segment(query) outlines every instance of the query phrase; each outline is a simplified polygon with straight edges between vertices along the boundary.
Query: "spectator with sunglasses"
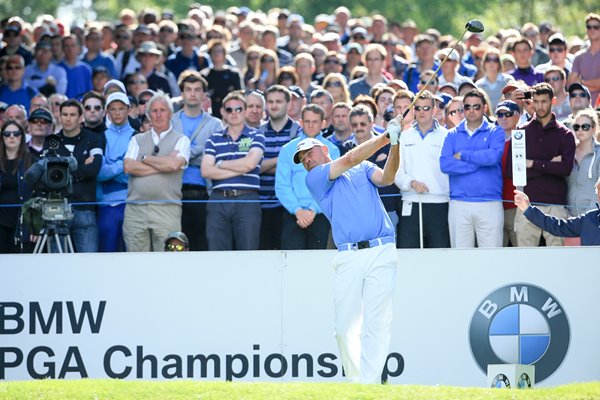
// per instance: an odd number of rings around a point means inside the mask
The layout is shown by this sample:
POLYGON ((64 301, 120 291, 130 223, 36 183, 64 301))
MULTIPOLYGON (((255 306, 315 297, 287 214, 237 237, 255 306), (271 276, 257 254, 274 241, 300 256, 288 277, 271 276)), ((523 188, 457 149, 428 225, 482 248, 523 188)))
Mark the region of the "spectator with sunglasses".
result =
POLYGON ((572 125, 575 114, 580 111, 587 109, 592 108, 591 98, 591 94, 589 89, 585 86, 577 82, 572 84, 568 87, 567 91, 569 95, 569 105, 571 113, 568 117, 564 118, 561 122, 570 129, 572 125))
POLYGON ((0 129, 1 133, 0 144, 0 205, 4 205, 0 209, 0 253, 8 253, 31 252, 33 248, 28 234, 19 222, 20 216, 20 207, 5 207, 9 204, 22 204, 30 198, 33 189, 24 179, 25 173, 32 163, 32 157, 27 149, 25 137, 25 128, 15 120, 8 120, 3 123, 0 129))
POLYGON ((573 67, 568 82, 570 84, 579 83, 588 87, 591 93, 591 104, 595 104, 596 100, 599 96, 600 92, 600 68, 597 67, 600 65, 600 15, 595 13, 589 13, 586 17, 585 23, 587 35, 589 39, 590 43, 588 48, 577 53, 573 61, 573 67))
POLYGON ((400 137, 400 165, 395 180, 396 185, 402 193, 402 210, 398 227, 398 244, 400 248, 420 248, 419 214, 422 209, 423 233, 423 248, 446 248, 450 247, 448 220, 449 187, 448 176, 440 170, 439 158, 441 149, 448 130, 433 118, 436 106, 434 96, 430 91, 425 90, 414 106, 415 123, 404 131, 400 137))
POLYGON ((487 121, 484 117, 486 110, 485 94, 480 89, 473 89, 464 96, 463 105, 465 112, 465 119, 456 127, 450 130, 444 141, 440 158, 441 171, 449 176, 450 198, 448 217, 451 247, 458 248, 487 247, 501 247, 503 239, 502 178, 501 159, 504 147, 504 134, 501 128, 487 121))
MULTIPOLYGON (((560 218, 567 218, 567 179, 573 168, 575 149, 575 142, 573 133, 564 125, 556 120, 555 114, 551 112, 552 101, 554 94, 552 87, 546 83, 541 83, 532 87, 532 101, 535 111, 534 117, 520 128, 525 130, 527 182, 525 192, 533 201, 544 205, 539 206, 545 213, 560 218)), ((515 217, 515 226, 517 237, 517 243, 519 247, 535 247, 539 245, 542 235, 547 246, 563 246, 563 239, 544 231, 527 220, 520 210, 515 217)), ((507 157, 507 175, 512 178, 512 152, 510 148, 507 157)))
POLYGON ((189 161, 190 151, 190 140, 172 127, 173 106, 168 95, 158 91, 146 105, 146 112, 152 124, 152 128, 147 132, 133 136, 125 155, 123 164, 125 173, 129 174, 127 203, 124 216, 123 235, 127 251, 163 251, 165 240, 170 232, 181 230, 182 201, 182 178, 189 161))
POLYGON ((0 87, 0 101, 4 102, 9 105, 20 104, 24 106, 28 112, 29 110, 30 102, 39 92, 36 88, 29 86, 24 79, 24 75, 25 61, 21 55, 15 54, 16 55, 9 56, 4 67, 6 72, 6 81, 0 87))
POLYGON ((568 117, 571 113, 571 110, 569 102, 569 97, 565 87, 566 79, 566 74, 563 68, 555 66, 550 66, 544 73, 544 81, 552 86, 556 99, 552 107, 552 111, 556 114, 556 118, 561 121, 568 117))
POLYGON ((259 180, 260 165, 265 149, 265 138, 262 133, 245 125, 244 113, 246 106, 246 100, 241 92, 232 92, 223 99, 222 115, 227 128, 210 136, 206 142, 205 150, 201 165, 202 178, 213 180, 213 188, 207 208, 207 229, 208 249, 212 251, 257 250, 259 246, 261 219, 261 206, 259 200, 260 178, 259 180))
POLYGON ((593 109, 585 109, 577 113, 575 117, 572 129, 577 139, 577 143, 575 151, 573 170, 567 179, 568 192, 567 196, 568 200, 568 208, 569 216, 574 217, 595 208, 597 197, 594 192, 594 184, 600 177, 600 132, 598 120, 598 115, 593 109))
POLYGON ((88 130, 98 134, 102 142, 102 147, 104 147, 104 132, 106 131, 105 116, 105 98, 99 93, 92 91, 85 93, 82 99, 82 103, 84 111, 84 117, 83 126, 88 130))
POLYGON ((487 93, 488 97, 489 97, 492 109, 495 109, 502 96, 502 90, 510 81, 514 81, 513 76, 503 73, 502 70, 500 60, 501 55, 499 50, 490 46, 484 53, 482 61, 482 68, 484 73, 483 77, 475 82, 477 87, 487 93))
MULTIPOLYGON (((567 78, 572 68, 572 62, 567 57, 567 41, 561 33, 556 33, 548 38, 548 50, 550 58, 550 61, 539 65, 535 67, 535 71, 538 72, 545 73, 551 66, 557 67, 563 70, 567 78)), ((562 87, 566 86, 564 82, 562 87)))
POLYGON ((503 247, 508 247, 509 243, 513 247, 517 247, 517 239, 514 227, 514 223, 516 212, 516 207, 512 201, 514 197, 514 186, 512 178, 506 173, 507 163, 507 158, 511 147, 512 131, 517 128, 520 117, 520 108, 516 102, 509 100, 505 100, 498 104, 495 114, 497 123, 502 129, 504 133, 505 141, 504 149, 502 157, 503 189, 504 226, 503 229, 503 247))

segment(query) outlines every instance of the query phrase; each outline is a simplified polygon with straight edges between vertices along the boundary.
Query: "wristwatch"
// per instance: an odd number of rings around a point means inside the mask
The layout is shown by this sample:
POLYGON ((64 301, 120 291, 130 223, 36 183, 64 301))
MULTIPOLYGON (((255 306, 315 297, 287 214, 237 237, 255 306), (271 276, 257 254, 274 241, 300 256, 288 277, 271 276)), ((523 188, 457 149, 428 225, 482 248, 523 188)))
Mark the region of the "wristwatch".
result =
POLYGON ((221 167, 223 160, 218 160, 216 164, 217 168, 221 168, 221 167))
POLYGON ((141 159, 142 164, 145 160, 147 156, 145 155, 144 154, 141 158, 141 159))

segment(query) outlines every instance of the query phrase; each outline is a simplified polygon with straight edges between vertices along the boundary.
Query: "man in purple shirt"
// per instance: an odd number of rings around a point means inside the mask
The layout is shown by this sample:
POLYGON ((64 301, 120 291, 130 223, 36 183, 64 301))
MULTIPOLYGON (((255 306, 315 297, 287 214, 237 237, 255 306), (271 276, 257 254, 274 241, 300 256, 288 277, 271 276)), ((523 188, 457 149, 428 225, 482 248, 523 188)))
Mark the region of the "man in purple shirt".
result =
MULTIPOLYGON (((556 116, 551 110, 554 93, 552 87, 546 83, 539 83, 532 88, 532 98, 535 110, 534 118, 522 126, 526 134, 526 152, 527 184, 525 188, 525 192, 533 202, 541 203, 538 207, 545 213, 560 218, 567 218, 567 212, 565 208, 567 201, 567 178, 572 170, 575 151, 575 143, 573 133, 561 123, 556 120, 556 116)), ((514 224, 516 231, 518 247, 527 247, 538 246, 542 234, 548 246, 562 246, 562 239, 545 232, 527 220, 522 211, 517 211, 514 224)), ((512 178, 512 154, 509 147, 506 172, 512 178)))
POLYGON ((543 73, 536 73, 531 62, 532 58, 535 53, 532 43, 526 38, 522 38, 514 42, 513 52, 516 63, 516 68, 513 70, 508 72, 509 75, 513 76, 515 80, 523 80, 527 85, 531 86, 544 81, 543 73))

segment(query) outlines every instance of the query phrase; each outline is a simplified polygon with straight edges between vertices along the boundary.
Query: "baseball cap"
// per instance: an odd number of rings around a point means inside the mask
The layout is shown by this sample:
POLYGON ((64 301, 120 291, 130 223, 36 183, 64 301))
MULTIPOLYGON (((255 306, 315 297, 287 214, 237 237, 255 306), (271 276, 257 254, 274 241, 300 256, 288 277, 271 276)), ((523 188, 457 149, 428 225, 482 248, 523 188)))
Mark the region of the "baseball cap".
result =
POLYGON ((35 52, 37 52, 43 49, 52 50, 52 45, 50 41, 46 40, 39 40, 35 47, 35 52))
POLYGON ((496 108, 496 112, 499 111, 506 111, 515 112, 520 114, 520 110, 519 107, 516 102, 510 100, 506 100, 499 103, 496 108))
POLYGON ((14 33, 20 34, 21 30, 22 29, 18 26, 14 25, 8 25, 4 30, 5 33, 12 32, 16 32, 14 33))
POLYGON ((515 84, 511 83, 508 83, 502 90, 502 94, 505 95, 508 93, 513 91, 519 88, 520 87, 515 84))
POLYGON ((292 94, 293 95, 297 97, 302 99, 306 97, 304 92, 303 89, 296 85, 291 85, 293 86, 289 86, 288 88, 292 94))
POLYGON ((105 83, 103 90, 106 95, 107 90, 112 86, 116 86, 124 93, 126 93, 126 89, 123 83, 120 81, 116 79, 112 79, 105 83))
POLYGON ((438 87, 438 91, 440 91, 445 88, 449 88, 453 90, 454 92, 458 94, 458 89, 456 85, 452 82, 445 82, 445 83, 438 87))
POLYGON ((140 25, 134 30, 134 34, 140 34, 151 35, 152 33, 150 29, 145 25, 140 25))
POLYGON ((550 44, 557 42, 562 44, 566 46, 567 44, 565 37, 560 33, 555 33, 549 37, 548 42, 550 44))
POLYGON ((106 105, 107 109, 108 107, 111 103, 115 101, 119 101, 128 106, 130 106, 130 102, 128 97, 125 93, 119 92, 112 92, 108 97, 106 101, 106 105))
POLYGON ((467 78, 459 85, 458 89, 458 93, 460 93, 465 86, 469 86, 473 88, 474 89, 478 88, 477 87, 471 78, 467 78))
POLYGON ((30 121, 36 119, 40 119, 45 120, 51 123, 53 123, 53 117, 51 113, 46 109, 42 108, 38 108, 33 111, 30 115, 28 119, 28 121, 30 121))
POLYGON ((353 50, 355 50, 359 53, 357 54, 361 54, 363 53, 363 49, 362 45, 356 42, 350 42, 345 46, 345 50, 346 54, 353 50))
POLYGON ((454 61, 458 62, 460 61, 460 57, 459 53, 455 49, 445 48, 446 49, 439 50, 436 55, 436 56, 440 61, 446 58, 450 61, 454 61))
POLYGON ((576 90, 580 90, 584 91, 587 95, 588 98, 591 98, 591 94, 589 89, 584 85, 580 84, 582 83, 574 82, 576 83, 572 83, 568 88, 568 92, 570 95, 572 91, 576 90))
POLYGON ((171 232, 167 237, 165 241, 165 250, 167 250, 167 246, 171 240, 175 239, 181 241, 187 249, 189 246, 189 242, 187 237, 188 236, 184 233, 180 231, 175 231, 177 232, 171 232))
POLYGON ((300 164, 300 161, 299 156, 301 152, 309 150, 316 146, 326 146, 325 144, 318 140, 313 138, 305 138, 297 144, 297 149, 295 153, 294 154, 293 159, 295 164, 300 164))
POLYGON ((136 51, 136 55, 141 54, 151 54, 156 55, 161 57, 162 53, 158 48, 155 42, 149 41, 144 41, 136 51))

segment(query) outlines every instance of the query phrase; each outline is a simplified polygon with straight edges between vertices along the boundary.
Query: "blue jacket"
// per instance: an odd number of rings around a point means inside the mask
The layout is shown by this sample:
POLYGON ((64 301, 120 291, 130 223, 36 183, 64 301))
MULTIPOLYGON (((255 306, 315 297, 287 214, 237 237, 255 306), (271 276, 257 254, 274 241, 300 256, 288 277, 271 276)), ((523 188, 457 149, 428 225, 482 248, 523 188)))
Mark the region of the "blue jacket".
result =
POLYGON ((124 157, 129 145, 131 138, 136 131, 127 122, 119 127, 113 124, 105 131, 106 141, 106 146, 102 163, 97 179, 100 186, 99 197, 98 201, 109 202, 122 202, 126 200, 127 194, 128 175, 124 174, 123 163, 124 157))
POLYGON ((448 132, 443 145, 440 160, 441 171, 449 175, 450 193, 450 199, 473 202, 502 201, 502 176, 501 159, 504 147, 504 132, 501 128, 489 122, 484 118, 482 125, 470 136, 466 130, 466 120, 462 121, 459 125, 448 132), (460 160, 453 157, 455 153, 460 153, 460 160))
POLYGON ((530 206, 524 213, 528 220, 540 228, 555 236, 562 237, 580 237, 582 246, 596 246, 600 245, 600 208, 595 210, 591 210, 578 216, 565 219, 561 219, 547 215, 534 206, 530 206))
MULTIPOLYGON (((308 173, 302 164, 295 164, 293 160, 293 156, 296 151, 298 143, 309 136, 303 133, 296 138, 292 140, 283 146, 279 154, 276 170, 275 179, 275 190, 276 196, 289 213, 294 214, 300 209, 308 209, 312 210, 317 214, 322 212, 318 204, 312 196, 306 184, 306 177, 308 173)), ((316 138, 327 145, 329 149, 329 154, 332 159, 337 159, 341 155, 338 147, 319 134, 316 138)))

